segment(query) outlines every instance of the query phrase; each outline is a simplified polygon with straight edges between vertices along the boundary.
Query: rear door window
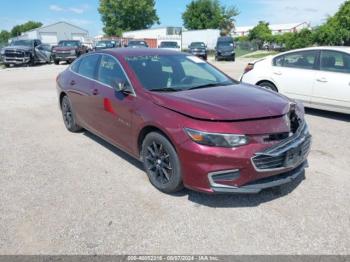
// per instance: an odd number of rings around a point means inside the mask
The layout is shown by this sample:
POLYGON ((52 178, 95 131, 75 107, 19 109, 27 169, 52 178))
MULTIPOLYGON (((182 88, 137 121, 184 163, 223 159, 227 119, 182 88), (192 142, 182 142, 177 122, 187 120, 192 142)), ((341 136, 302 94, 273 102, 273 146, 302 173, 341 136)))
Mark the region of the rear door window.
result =
POLYGON ((278 57, 274 59, 274 64, 275 66, 279 66, 291 68, 306 69, 315 69, 317 61, 318 51, 300 51, 302 52, 297 52, 288 54, 281 56, 278 57))
POLYGON ((331 51, 322 51, 321 53, 320 66, 320 70, 325 71, 333 72, 346 73, 350 73, 350 55, 341 52, 331 51))
POLYGON ((82 75, 83 76, 93 79, 95 79, 95 74, 98 63, 99 57, 99 55, 89 55, 83 58, 82 58, 79 66, 78 73, 82 75))

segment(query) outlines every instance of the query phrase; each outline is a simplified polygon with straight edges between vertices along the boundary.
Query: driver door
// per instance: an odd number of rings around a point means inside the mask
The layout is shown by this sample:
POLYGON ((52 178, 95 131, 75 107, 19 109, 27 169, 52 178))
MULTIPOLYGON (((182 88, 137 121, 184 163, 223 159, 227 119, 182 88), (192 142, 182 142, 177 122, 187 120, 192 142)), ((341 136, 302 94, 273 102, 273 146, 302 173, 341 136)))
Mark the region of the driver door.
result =
POLYGON ((114 87, 120 83, 127 85, 131 89, 131 85, 117 58, 107 55, 102 55, 99 66, 97 70, 97 81, 95 84, 95 88, 91 103, 91 110, 95 112, 93 121, 100 124, 95 125, 95 130, 104 138, 124 149, 130 152, 132 148, 132 122, 136 100, 135 94, 126 94, 122 92, 118 92, 114 87))

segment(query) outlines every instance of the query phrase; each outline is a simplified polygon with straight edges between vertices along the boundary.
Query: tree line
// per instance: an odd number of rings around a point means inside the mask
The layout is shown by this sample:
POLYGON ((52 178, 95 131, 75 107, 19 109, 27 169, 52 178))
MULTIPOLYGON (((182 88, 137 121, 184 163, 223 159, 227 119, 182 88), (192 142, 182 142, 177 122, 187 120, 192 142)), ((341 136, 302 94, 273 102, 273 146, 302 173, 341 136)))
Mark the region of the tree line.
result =
MULTIPOLYGON (((350 45, 350 0, 346 0, 340 7, 336 14, 328 18, 325 23, 317 27, 311 29, 307 28, 297 32, 291 32, 278 35, 273 35, 267 22, 262 21, 250 31, 248 36, 238 38, 239 41, 255 41, 261 49, 265 42, 283 45, 287 49, 292 49, 305 47, 315 45, 350 45)), ((146 29, 160 23, 155 6, 155 0, 100 0, 98 10, 100 14, 103 25, 103 31, 108 36, 121 36, 124 31, 146 29)), ((220 29, 222 35, 230 34, 235 27, 236 18, 239 14, 238 9, 234 6, 227 6, 223 5, 217 0, 192 0, 186 7, 186 9, 182 15, 183 23, 186 29, 190 30, 209 29, 220 29)), ((18 36, 22 33, 42 26, 41 22, 30 21, 29 22, 15 26, 9 31, 4 30, 0 31, 0 43, 6 43, 9 38, 18 36)))
MULTIPOLYGON (((152 25, 160 23, 156 10, 154 0, 100 0, 99 11, 104 26, 103 29, 104 33, 108 36, 121 36, 124 31, 130 31, 150 28, 152 25)), ((236 7, 232 6, 225 6, 220 4, 219 0, 192 0, 186 7, 185 11, 182 15, 183 23, 186 28, 190 30, 205 29, 220 29, 223 35, 231 32, 235 25, 235 18, 239 13, 236 7)))
POLYGON ((328 45, 332 46, 336 45, 343 46, 350 46, 350 0, 346 0, 340 7, 336 14, 329 17, 324 24, 313 28, 307 28, 303 29, 298 32, 289 32, 282 34, 273 35, 269 27, 269 23, 261 21, 251 30, 247 36, 238 37, 236 41, 254 41, 258 46, 261 49, 265 43, 274 43, 283 46, 287 50, 307 47, 315 45, 322 45, 320 46, 328 45))
POLYGON ((41 22, 29 21, 28 22, 14 26, 10 31, 5 30, 1 30, 0 33, 0 44, 3 43, 3 44, 8 42, 8 41, 11 37, 15 37, 19 36, 24 32, 30 31, 30 30, 41 27, 43 25, 41 22))

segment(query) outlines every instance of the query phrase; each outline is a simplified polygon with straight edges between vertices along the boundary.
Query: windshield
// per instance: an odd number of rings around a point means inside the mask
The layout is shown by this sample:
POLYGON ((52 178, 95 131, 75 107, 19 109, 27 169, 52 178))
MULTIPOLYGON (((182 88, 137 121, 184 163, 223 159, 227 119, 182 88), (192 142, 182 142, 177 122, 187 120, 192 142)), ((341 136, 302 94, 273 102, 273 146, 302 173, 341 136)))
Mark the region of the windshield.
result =
POLYGON ((77 47, 79 46, 79 42, 77 41, 61 41, 63 42, 59 42, 58 46, 63 47, 77 47))
POLYGON ((110 48, 115 46, 114 42, 110 41, 99 41, 96 45, 96 47, 108 47, 110 48))
POLYGON ((33 41, 29 40, 14 40, 16 41, 12 41, 11 46, 31 46, 33 45, 33 41))
POLYGON ((190 47, 191 45, 191 48, 204 48, 205 46, 205 44, 201 42, 193 42, 195 43, 191 43, 190 47))
POLYGON ((146 56, 128 56, 125 58, 132 69, 145 89, 152 91, 167 91, 171 92, 176 91, 181 91, 198 88, 206 88, 218 86, 236 84, 237 82, 229 78, 209 64, 194 56, 182 55, 148 55, 146 56))
POLYGON ((217 45, 219 47, 232 47, 232 49, 234 45, 233 42, 218 42, 217 45))
POLYGON ((160 46, 161 47, 163 47, 168 48, 166 47, 173 48, 177 48, 177 42, 162 42, 160 46))
POLYGON ((131 46, 146 46, 146 43, 143 41, 130 41, 128 45, 131 46))

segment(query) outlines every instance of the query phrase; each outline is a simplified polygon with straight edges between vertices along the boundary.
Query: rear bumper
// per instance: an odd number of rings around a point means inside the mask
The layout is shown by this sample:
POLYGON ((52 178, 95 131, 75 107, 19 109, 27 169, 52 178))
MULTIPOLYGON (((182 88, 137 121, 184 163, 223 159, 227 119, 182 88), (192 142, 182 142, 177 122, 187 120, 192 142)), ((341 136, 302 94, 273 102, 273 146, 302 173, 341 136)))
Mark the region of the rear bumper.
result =
POLYGON ((234 59, 235 57, 235 53, 227 54, 220 54, 216 53, 216 57, 219 59, 234 59))

